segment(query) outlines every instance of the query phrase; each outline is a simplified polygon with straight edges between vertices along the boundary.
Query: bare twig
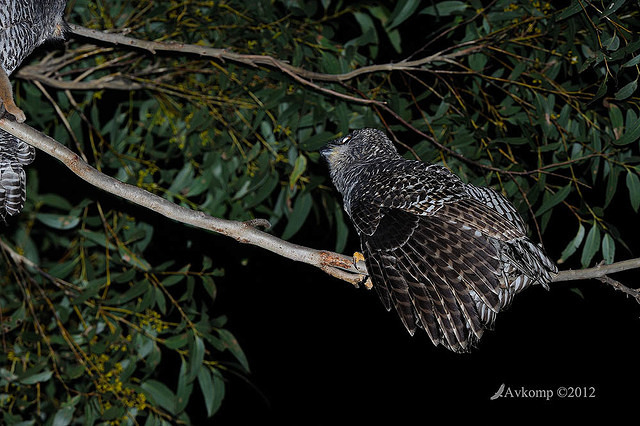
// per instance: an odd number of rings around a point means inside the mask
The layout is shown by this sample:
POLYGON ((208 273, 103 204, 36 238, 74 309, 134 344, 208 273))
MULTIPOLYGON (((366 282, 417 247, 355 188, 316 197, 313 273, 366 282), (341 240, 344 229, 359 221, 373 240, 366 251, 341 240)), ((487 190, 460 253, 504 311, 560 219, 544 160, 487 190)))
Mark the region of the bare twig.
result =
POLYGON ((640 289, 633 289, 628 287, 607 275, 611 274, 640 268, 640 258, 635 258, 608 264, 600 263, 594 267, 580 270, 568 270, 560 271, 554 278, 553 282, 560 282, 590 279, 595 279, 612 287, 615 289, 633 297, 640 304, 640 289))
POLYGON ((640 289, 632 289, 624 285, 618 281, 611 278, 607 276, 602 276, 595 279, 611 286, 615 289, 633 297, 640 304, 640 289))
POLYGON ((554 279, 555 282, 590 279, 596 279, 611 274, 633 269, 640 269, 640 258, 621 261, 606 265, 607 264, 600 264, 592 268, 577 270, 566 270, 560 271, 554 279))
POLYGON ((379 64, 362 67, 346 73, 338 74, 329 74, 310 71, 303 68, 294 66, 286 62, 267 55, 241 54, 230 50, 176 42, 161 42, 142 40, 119 34, 91 29, 77 25, 71 24, 70 27, 72 34, 117 45, 124 45, 148 51, 153 54, 157 52, 176 52, 187 53, 220 60, 241 63, 253 67, 266 66, 278 69, 297 78, 330 82, 344 82, 365 74, 398 70, 408 70, 415 71, 426 65, 441 62, 449 62, 458 57, 468 55, 484 47, 475 41, 465 42, 432 55, 414 60, 407 60, 396 63, 379 64), (451 52, 452 49, 466 47, 464 49, 451 52))

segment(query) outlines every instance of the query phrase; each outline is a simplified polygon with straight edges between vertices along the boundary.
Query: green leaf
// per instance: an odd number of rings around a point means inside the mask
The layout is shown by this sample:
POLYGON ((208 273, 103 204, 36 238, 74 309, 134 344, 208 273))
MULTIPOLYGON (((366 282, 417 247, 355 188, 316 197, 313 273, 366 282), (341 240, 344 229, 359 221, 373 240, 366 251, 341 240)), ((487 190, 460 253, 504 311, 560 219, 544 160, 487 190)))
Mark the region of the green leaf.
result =
POLYGON ((205 402, 205 406, 207 410, 207 415, 211 416, 217 412, 220 407, 225 394, 225 385, 223 380, 219 374, 215 371, 210 371, 208 367, 203 366, 198 373, 198 382, 202 392, 205 402))
POLYGON ((581 2, 578 0, 573 0, 572 4, 566 8, 561 11, 557 18, 558 21, 562 20, 574 15, 582 10, 581 2))
POLYGON ((607 182, 605 193, 605 197, 604 208, 606 208, 612 200, 615 195, 617 191, 619 174, 622 172, 623 168, 617 165, 613 165, 608 177, 607 182))
POLYGON ((485 66, 488 61, 488 57, 485 55, 481 53, 476 53, 468 56, 469 65, 471 69, 475 71, 482 72, 485 66))
POLYGON ((115 250, 116 246, 111 242, 107 241, 106 236, 104 232, 97 232, 91 231, 84 229, 80 229, 78 233, 88 240, 101 246, 106 248, 108 243, 109 250, 115 250))
POLYGON ((217 289, 215 284, 213 278, 207 275, 203 275, 202 277, 201 275, 202 282, 207 294, 211 297, 212 301, 215 301, 217 293, 217 289))
POLYGON ((186 333, 182 333, 177 335, 170 337, 165 340, 165 346, 169 348, 170 349, 178 349, 186 345, 189 341, 188 334, 186 333))
POLYGON ((111 299, 105 303, 111 304, 120 305, 125 303, 137 297, 142 295, 148 291, 149 291, 150 285, 149 281, 145 280, 141 280, 130 288, 125 293, 118 295, 111 299))
POLYGON ((194 178, 194 173, 192 165, 190 163, 186 163, 173 179, 171 184, 167 191, 170 194, 177 194, 181 192, 183 188, 190 186, 190 185, 194 178))
POLYGON ((184 359, 183 359, 179 373, 178 381, 178 385, 176 393, 177 400, 176 401, 176 411, 179 413, 183 411, 187 407, 189 400, 191 394, 193 389, 193 382, 187 374, 187 364, 184 359))
POLYGON ((589 102, 592 103, 604 96, 607 92, 608 88, 607 84, 608 78, 608 74, 607 74, 602 82, 593 98, 589 102))
POLYGON ((620 45, 620 40, 618 36, 614 34, 610 37, 603 37, 602 42, 603 48, 610 51, 614 51, 618 49, 620 45))
POLYGON ((298 196, 294 203, 293 210, 289 216, 289 219, 281 238, 283 239, 287 239, 291 237, 300 230, 310 211, 312 206, 312 198, 310 193, 305 193, 298 196))
POLYGON ((156 407, 166 410, 172 414, 176 414, 176 396, 166 385, 156 380, 150 379, 140 384, 147 398, 151 400, 156 407))
POLYGON ((615 144, 620 145, 626 145, 634 142, 640 138, 640 122, 635 115, 632 110, 627 110, 627 116, 625 122, 625 132, 619 139, 614 141, 615 144))
POLYGON ((602 252, 604 260, 606 264, 610 264, 614 262, 615 252, 615 243, 613 239, 610 234, 606 233, 602 240, 602 252))
POLYGON ((640 64, 640 55, 637 55, 627 62, 622 65, 622 67, 629 67, 634 66, 640 64))
POLYGON ((80 221, 80 218, 75 216, 69 215, 64 215, 45 213, 37 213, 36 218, 42 223, 55 229, 64 230, 72 229, 78 225, 80 221))
POLYGON ((396 51, 396 52, 401 53, 402 51, 401 37, 400 32, 397 28, 393 30, 387 32, 387 34, 389 40, 396 51))
POLYGON ((585 234, 585 228, 580 222, 578 231, 576 235, 568 244, 562 253, 559 263, 563 263, 567 259, 574 253, 581 244, 584 238, 585 234))
POLYGON ((230 331, 223 329, 217 329, 218 333, 226 348, 230 350, 230 351, 240 363, 244 369, 248 372, 249 371, 249 367, 247 358, 234 335, 230 331))
POLYGON ((579 288, 574 287, 569 290, 574 293, 579 297, 582 299, 584 299, 584 296, 582 292, 579 288))
POLYGON ((189 367, 186 380, 189 382, 193 381, 196 377, 203 363, 205 353, 205 349, 204 342, 200 336, 194 335, 193 345, 190 348, 189 367))
POLYGON ((300 148, 307 151, 315 151, 326 145, 329 141, 333 139, 333 135, 328 132, 324 131, 315 134, 301 142, 300 143, 300 148))
POLYGON ((185 272, 187 272, 189 268, 189 265, 185 268, 187 269, 183 268, 177 273, 168 275, 167 278, 163 279, 161 284, 165 287, 169 287, 176 284, 185 279, 185 272))
POLYGON ((291 173, 289 180, 289 186, 291 190, 293 190, 298 180, 302 175, 306 169, 307 165, 307 160, 304 155, 300 154, 296 159, 294 165, 293 171, 291 173))
POLYGON ((144 271, 148 271, 151 269, 151 265, 143 258, 138 254, 133 252, 127 247, 119 243, 118 247, 118 251, 122 260, 127 263, 144 271))
POLYGON ((611 125, 614 132, 614 137, 620 136, 624 127, 624 119, 620 108, 615 105, 610 104, 609 113, 609 117, 611 121, 611 125))
POLYGON ((336 244, 335 251, 340 254, 344 249, 346 245, 349 232, 349 228, 344 220, 343 210, 340 205, 336 204, 335 207, 336 231, 336 244))
POLYGON ((38 199, 39 204, 40 203, 66 211, 70 211, 73 207, 71 203, 70 203, 64 198, 59 195, 55 194, 41 194, 38 199))
POLYGON ((197 376, 199 385, 201 390, 207 412, 207 416, 210 417, 217 411, 220 405, 218 400, 218 406, 214 405, 216 398, 213 382, 210 371, 206 366, 202 366, 199 371, 197 376))
POLYGON ((396 5, 389 19, 390 23, 386 27, 387 30, 390 30, 402 24, 407 19, 412 16, 420 4, 420 0, 400 0, 396 5))
POLYGON ((19 380, 22 384, 30 385, 41 382, 45 382, 49 380, 52 376, 53 372, 48 370, 46 370, 41 372, 24 377, 19 380))
POLYGON ((626 99, 632 95, 635 91, 636 90, 638 85, 638 81, 636 80, 635 80, 623 86, 617 93, 616 91, 615 96, 614 94, 616 100, 621 100, 626 99))
POLYGON ((79 296, 72 299, 72 303, 77 305, 83 303, 97 294, 101 288, 105 285, 106 281, 105 279, 98 279, 88 284, 81 292, 79 296))
POLYGON ((540 216, 560 203, 570 194, 572 184, 570 183, 563 187, 555 193, 550 196, 544 196, 543 203, 537 211, 536 210, 535 216, 540 216))
POLYGON ((420 14, 426 14, 434 16, 448 16, 453 14, 457 12, 462 12, 468 7, 472 7, 464 2, 460 1, 444 1, 436 4, 432 6, 427 7, 420 12, 420 14))
POLYGON ((10 316, 6 316, 6 312, 2 318, 1 329, 1 333, 6 333, 13 330, 21 325, 25 319, 25 315, 26 311, 24 301, 16 310, 12 312, 10 316))
POLYGON ((600 247, 600 231, 597 223, 594 223, 591 229, 587 235, 581 258, 581 263, 584 268, 588 267, 595 254, 597 253, 600 247))
POLYGON ((368 14, 360 12, 354 12, 353 16, 358 23, 361 29, 362 35, 346 43, 345 46, 352 44, 357 46, 361 46, 369 44, 378 44, 378 38, 377 33, 375 28, 375 24, 373 20, 368 14))
POLYGON ((53 419, 52 426, 66 426, 70 424, 73 418, 73 415, 75 411, 75 406, 66 406, 57 411, 53 419))
POLYGON ((632 207, 637 214, 640 207, 640 180, 637 174, 630 170, 628 170, 626 178, 626 182, 632 207))

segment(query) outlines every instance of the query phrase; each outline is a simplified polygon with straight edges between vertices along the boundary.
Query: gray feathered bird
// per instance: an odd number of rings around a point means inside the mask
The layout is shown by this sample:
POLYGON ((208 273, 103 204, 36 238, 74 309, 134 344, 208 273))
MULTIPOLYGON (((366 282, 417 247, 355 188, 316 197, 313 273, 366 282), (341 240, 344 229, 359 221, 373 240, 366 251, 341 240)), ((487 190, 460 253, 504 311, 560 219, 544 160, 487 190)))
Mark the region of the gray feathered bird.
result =
POLYGON ((526 235, 525 225, 513 205, 497 191, 463 182, 445 167, 404 159, 383 132, 375 129, 361 129, 328 144, 321 152, 328 163, 332 181, 343 197, 344 207, 359 235, 370 279, 388 311, 394 305, 410 335, 419 327, 425 330, 435 345, 441 344, 456 352, 468 351, 481 337, 484 330, 492 326, 497 313, 509 305, 515 295, 533 283, 546 286, 558 269, 539 246, 533 243, 526 235))
MULTIPOLYGON (((26 119, 22 110, 15 105, 9 76, 37 46, 49 39, 62 38, 66 27, 63 17, 66 0, 0 0, 0 101, 3 108, 21 122, 26 119)), ((4 219, 8 215, 14 215, 20 212, 26 199, 26 175, 23 167, 31 163, 35 157, 35 149, 21 140, 0 129, 0 218, 4 219)))

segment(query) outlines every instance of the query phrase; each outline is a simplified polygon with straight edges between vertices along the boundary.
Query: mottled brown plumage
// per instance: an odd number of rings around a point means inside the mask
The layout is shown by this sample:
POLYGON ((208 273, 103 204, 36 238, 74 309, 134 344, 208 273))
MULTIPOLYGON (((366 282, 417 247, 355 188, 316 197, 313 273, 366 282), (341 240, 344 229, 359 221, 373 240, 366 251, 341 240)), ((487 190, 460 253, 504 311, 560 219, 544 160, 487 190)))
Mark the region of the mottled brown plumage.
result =
POLYGON ((512 204, 495 190, 465 183, 444 167, 403 159, 383 132, 375 129, 361 129, 331 143, 321 151, 328 163, 332 180, 343 197, 344 207, 359 234, 369 274, 382 302, 388 310, 394 306, 408 331, 413 335, 417 328, 423 328, 436 345, 441 344, 456 352, 467 351, 494 322, 496 314, 510 304, 515 294, 532 284, 540 284, 546 287, 557 269, 541 248, 527 237, 523 221, 512 204))

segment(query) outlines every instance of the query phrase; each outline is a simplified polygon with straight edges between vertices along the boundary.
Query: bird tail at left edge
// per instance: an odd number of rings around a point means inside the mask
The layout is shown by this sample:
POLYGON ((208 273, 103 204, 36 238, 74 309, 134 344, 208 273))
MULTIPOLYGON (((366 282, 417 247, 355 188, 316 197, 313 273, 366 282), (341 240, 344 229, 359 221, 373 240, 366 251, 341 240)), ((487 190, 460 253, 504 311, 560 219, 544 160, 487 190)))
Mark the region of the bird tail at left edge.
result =
POLYGON ((26 198, 26 174, 23 167, 29 164, 35 159, 35 149, 23 141, 4 131, 0 130, 0 218, 5 220, 7 216, 12 216, 18 214, 24 206, 26 198))

